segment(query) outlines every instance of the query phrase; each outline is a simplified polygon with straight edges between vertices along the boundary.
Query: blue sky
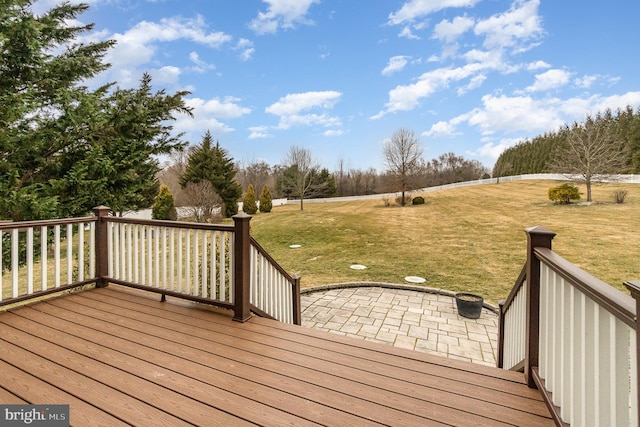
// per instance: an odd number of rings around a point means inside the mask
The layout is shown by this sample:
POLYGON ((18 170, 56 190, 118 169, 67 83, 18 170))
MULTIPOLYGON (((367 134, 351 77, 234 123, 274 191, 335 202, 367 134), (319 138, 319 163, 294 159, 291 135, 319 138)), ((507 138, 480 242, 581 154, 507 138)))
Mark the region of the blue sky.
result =
MULTIPOLYGON (((235 160, 245 164, 263 159, 272 165, 282 163, 290 146, 295 145, 309 149, 319 165, 335 171, 340 160, 351 168, 384 170, 382 144, 400 127, 413 130, 421 143, 426 161, 449 151, 492 167, 500 152, 514 144, 605 109, 640 106, 639 52, 638 48, 640 4, 637 0, 314 0, 89 0, 90 10, 79 18, 84 23, 95 22, 95 29, 85 40, 115 39, 118 43, 106 58, 113 66, 94 83, 117 81, 122 88, 136 86, 143 72, 152 74, 154 86, 172 91, 189 90, 188 104, 194 108, 195 119, 180 115, 174 125, 192 145, 199 143, 208 129, 235 160)), ((33 10, 40 13, 58 1, 37 0, 33 10)))

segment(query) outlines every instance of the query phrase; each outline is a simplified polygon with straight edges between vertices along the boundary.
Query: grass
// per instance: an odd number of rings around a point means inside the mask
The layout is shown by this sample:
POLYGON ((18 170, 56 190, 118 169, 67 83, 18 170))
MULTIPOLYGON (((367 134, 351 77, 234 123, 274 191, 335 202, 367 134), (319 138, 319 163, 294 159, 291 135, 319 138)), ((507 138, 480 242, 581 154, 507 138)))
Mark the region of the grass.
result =
POLYGON ((276 206, 270 214, 258 214, 252 220, 252 234, 287 271, 301 274, 303 287, 345 282, 379 282, 404 283, 404 276, 420 276, 427 279, 425 286, 478 293, 493 303, 507 296, 526 260, 526 235, 523 230, 529 226, 541 225, 556 233, 552 248, 563 257, 597 277, 621 289, 623 281, 640 279, 638 234, 640 230, 640 184, 610 184, 595 186, 593 192, 594 203, 590 205, 555 205, 547 199, 547 189, 557 184, 551 181, 522 181, 466 187, 423 194, 426 201, 425 205, 401 207, 384 207, 382 199, 352 202, 308 203, 301 212, 298 205, 276 206), (629 190, 625 204, 613 203, 613 192, 620 189, 629 190), (367 270, 350 270, 349 265, 366 264, 367 270), (302 248, 290 249, 290 244, 300 244, 302 248))

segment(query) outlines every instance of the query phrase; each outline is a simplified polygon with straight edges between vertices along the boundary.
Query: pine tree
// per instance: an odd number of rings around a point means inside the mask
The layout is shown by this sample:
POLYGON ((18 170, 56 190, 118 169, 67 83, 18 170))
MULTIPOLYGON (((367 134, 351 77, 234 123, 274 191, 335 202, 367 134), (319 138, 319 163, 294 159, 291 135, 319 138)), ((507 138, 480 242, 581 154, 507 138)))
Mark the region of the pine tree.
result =
POLYGON ((259 208, 260 212, 267 213, 271 212, 272 208, 272 196, 266 184, 265 184, 262 189, 260 196, 259 203, 259 208))
POLYGON ((152 218, 162 220, 177 220, 177 215, 174 203, 174 198, 168 186, 163 184, 161 185, 158 193, 154 199, 154 203, 152 207, 152 218))
POLYGON ((248 188, 245 194, 243 201, 243 211, 249 215, 253 215, 258 212, 258 207, 256 201, 256 196, 253 185, 249 184, 248 188))
POLYGON ((203 181, 209 181, 222 200, 224 207, 224 212, 226 218, 234 215, 238 212, 238 207, 237 203, 242 194, 242 189, 235 179, 237 173, 233 161, 228 155, 218 142, 212 148, 212 137, 208 130, 204 136, 202 142, 193 152, 189 158, 184 174, 180 177, 180 185, 184 187, 191 182, 196 184, 203 181))

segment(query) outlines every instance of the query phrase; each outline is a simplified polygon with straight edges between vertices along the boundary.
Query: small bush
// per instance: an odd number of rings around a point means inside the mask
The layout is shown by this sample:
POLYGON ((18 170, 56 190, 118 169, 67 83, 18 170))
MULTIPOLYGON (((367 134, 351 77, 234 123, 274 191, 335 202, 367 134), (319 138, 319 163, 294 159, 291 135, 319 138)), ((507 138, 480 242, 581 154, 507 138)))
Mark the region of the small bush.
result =
POLYGON ((570 204, 572 200, 580 200, 581 196, 578 187, 575 186, 568 183, 566 183, 557 187, 553 187, 548 189, 548 195, 549 199, 555 203, 564 204, 570 204))
POLYGON ((418 197, 413 198, 412 203, 414 205, 420 205, 425 204, 425 200, 424 197, 420 196, 416 196, 418 197))
POLYGON ((252 215, 257 214, 258 208, 256 201, 256 197, 253 185, 250 183, 243 199, 243 211, 247 214, 252 215))
POLYGON ((159 193, 155 196, 152 208, 152 218, 160 220, 177 220, 177 215, 174 203, 174 198, 168 186, 164 184, 160 186, 159 193))
POLYGON ((271 212, 272 208, 272 196, 266 184, 264 184, 260 195, 259 204, 259 210, 263 213, 267 213, 271 212))
POLYGON ((614 197, 615 203, 620 204, 624 203, 626 198, 628 194, 628 191, 624 190, 617 190, 619 191, 614 191, 614 197))
MULTIPOLYGON (((412 202, 412 196, 408 194, 405 194, 404 198, 405 202, 404 204, 406 205, 410 205, 412 202)), ((396 205, 402 206, 402 195, 396 197, 396 205)))
POLYGON ((390 199, 386 197, 383 197, 382 199, 385 207, 392 207, 394 206, 394 202, 390 199))

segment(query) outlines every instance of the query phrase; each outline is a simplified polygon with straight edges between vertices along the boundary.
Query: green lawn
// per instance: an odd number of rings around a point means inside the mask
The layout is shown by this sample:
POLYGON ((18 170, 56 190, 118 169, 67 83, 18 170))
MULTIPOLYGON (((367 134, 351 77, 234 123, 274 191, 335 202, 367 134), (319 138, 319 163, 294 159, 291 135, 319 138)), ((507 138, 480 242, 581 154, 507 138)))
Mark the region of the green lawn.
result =
POLYGON ((567 259, 597 277, 621 289, 623 281, 640 279, 640 246, 637 241, 640 230, 640 184, 611 184, 595 186, 593 205, 554 205, 547 199, 547 189, 557 184, 551 181, 522 181, 512 183, 490 184, 426 193, 426 205, 399 207, 385 207, 382 198, 368 201, 305 204, 305 210, 301 212, 298 205, 275 207, 270 214, 257 214, 252 220, 252 234, 287 271, 301 274, 303 287, 345 282, 371 281, 376 282, 405 283, 404 276, 420 276, 427 279, 426 286, 456 291, 470 291, 479 293, 492 302, 506 297, 525 262, 526 240, 525 227, 541 225, 557 233, 553 249, 567 259), (621 188, 629 191, 625 204, 613 204, 613 191, 621 188), (367 270, 350 270, 349 265, 366 264, 367 270), (300 249, 289 249, 290 244, 302 244, 300 249))

